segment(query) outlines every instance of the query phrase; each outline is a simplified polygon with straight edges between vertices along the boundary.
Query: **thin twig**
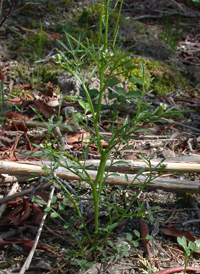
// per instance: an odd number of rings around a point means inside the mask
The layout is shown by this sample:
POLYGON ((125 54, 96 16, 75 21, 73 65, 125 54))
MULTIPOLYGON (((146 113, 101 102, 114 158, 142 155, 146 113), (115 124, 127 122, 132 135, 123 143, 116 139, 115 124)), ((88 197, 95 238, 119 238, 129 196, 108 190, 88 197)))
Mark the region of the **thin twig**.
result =
POLYGON ((3 0, 1 0, 0 7, 0 18, 1 16, 3 3, 3 0))
POLYGON ((60 129, 57 125, 54 130, 54 134, 56 138, 59 138, 60 143, 63 149, 65 150, 66 149, 65 140, 62 134, 61 133, 60 129))
MULTIPOLYGON (((23 190, 21 192, 13 194, 13 195, 5 197, 1 199, 0 200, 0 204, 2 204, 17 198, 23 196, 24 196, 31 193, 33 191, 34 187, 30 187, 30 188, 23 190)), ((51 185, 52 185, 52 182, 46 182, 48 183, 41 184, 36 190, 42 189, 51 185)))
POLYGON ((66 186, 67 190, 71 193, 77 198, 78 198, 79 202, 79 205, 80 213, 83 214, 83 210, 82 203, 80 198, 74 189, 64 180, 57 176, 55 169, 54 171, 54 175, 56 179, 66 186))
POLYGON ((162 120, 169 123, 170 124, 175 124, 183 127, 186 128, 199 132, 200 132, 200 129, 199 129, 186 125, 183 124, 175 121, 171 119, 167 119, 162 117, 161 119, 160 117, 161 122, 162 120))
MULTIPOLYGON (((48 213, 46 211, 43 216, 42 220, 40 224, 40 227, 39 227, 37 235, 32 248, 29 254, 29 255, 26 260, 19 273, 20 274, 26 273, 24 272, 27 270, 28 270, 32 260, 34 254, 40 237, 45 221, 46 218, 48 213)), ((47 207, 50 207, 53 195, 55 190, 55 186, 53 185, 51 188, 51 190, 49 198, 47 205, 47 207)))
MULTIPOLYGON (((13 195, 14 192, 15 194, 17 190, 19 187, 19 186, 18 182, 17 182, 13 184, 11 189, 8 194, 7 197, 13 195)), ((1 205, 0 208, 0 217, 1 217, 7 206, 7 203, 5 203, 1 205)))
POLYGON ((149 18, 154 19, 160 19, 164 17, 174 16, 177 15, 182 17, 195 18, 199 18, 200 16, 199 14, 195 15, 184 14, 177 12, 174 12, 170 13, 166 13, 159 15, 144 15, 138 16, 131 18, 134 20, 140 20, 149 18))
MULTIPOLYGON (((12 10, 15 0, 13 0, 10 8, 7 14, 0 24, 0 29, 1 27, 5 22, 8 18, 12 10)), ((1 7, 2 9, 2 4, 3 2, 2 0, 1 7)))

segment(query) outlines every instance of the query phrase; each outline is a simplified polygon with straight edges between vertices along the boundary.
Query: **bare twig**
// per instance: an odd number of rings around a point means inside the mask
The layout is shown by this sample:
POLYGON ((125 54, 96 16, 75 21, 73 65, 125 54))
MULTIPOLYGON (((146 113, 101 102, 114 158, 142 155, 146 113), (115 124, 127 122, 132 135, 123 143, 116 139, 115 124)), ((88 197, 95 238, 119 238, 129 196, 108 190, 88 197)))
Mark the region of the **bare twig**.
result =
MULTIPOLYGON (((19 186, 18 182, 17 182, 13 184, 12 187, 7 196, 10 196, 14 194, 12 193, 16 193, 16 192, 19 187, 19 186)), ((7 206, 7 203, 5 203, 1 205, 0 208, 0 217, 1 217, 7 206)))
POLYGON ((73 194, 77 199, 78 197, 79 203, 80 213, 83 214, 83 210, 82 203, 80 198, 76 192, 71 186, 72 185, 70 185, 64 180, 58 177, 55 170, 54 171, 54 177, 58 180, 56 181, 60 182, 65 185, 65 186, 69 192, 73 194))
POLYGON ((170 124, 175 124, 183 127, 186 128, 193 130, 197 132, 200 132, 200 129, 199 129, 186 125, 183 124, 175 121, 171 119, 167 119, 162 117, 160 120, 162 121, 162 120, 169 123, 170 124))
POLYGON ((199 14, 195 15, 184 14, 174 11, 176 12, 168 13, 163 13, 159 15, 144 15, 132 17, 133 20, 140 20, 149 18, 154 19, 160 19, 164 17, 167 17, 177 15, 182 17, 195 18, 199 18, 200 16, 199 14))
MULTIPOLYGON (((18 193, 16 193, 12 195, 5 197, 1 199, 0 200, 0 204, 2 204, 14 199, 18 198, 19 197, 24 196, 31 193, 33 191, 33 187, 31 187, 29 188, 24 190, 18 193)), ((52 182, 48 182, 43 184, 42 184, 39 186, 38 186, 36 190, 42 189, 51 185, 52 185, 52 182)))
MULTIPOLYGON (((9 10, 7 14, 0 24, 0 27, 3 25, 10 15, 14 4, 15 2, 15 0, 13 0, 9 10)), ((1 5, 1 11, 2 9, 3 0, 2 0, 1 5)), ((1 16, 1 12, 0 14, 1 16)))
POLYGON ((0 18, 1 16, 3 3, 3 0, 1 0, 0 7, 0 18))
MULTIPOLYGON (((27 258, 19 273, 20 274, 26 273, 24 272, 27 270, 28 270, 31 263, 31 261, 35 252, 40 236, 44 225, 45 221, 46 218, 48 213, 46 212, 45 212, 41 221, 40 226, 38 230, 38 232, 36 236, 36 238, 33 245, 28 257, 27 258)), ((55 189, 55 188, 54 184, 51 188, 51 192, 49 196, 49 201, 48 199, 47 207, 51 207, 50 206, 55 189)))
POLYGON ((176 6, 183 12, 185 13, 185 9, 183 8, 181 4, 177 3, 177 1, 173 0, 170 1, 176 6))
POLYGON ((59 138, 60 143, 63 149, 65 150, 66 148, 65 141, 63 135, 62 135, 59 127, 57 125, 54 130, 54 135, 55 133, 56 138, 59 138))

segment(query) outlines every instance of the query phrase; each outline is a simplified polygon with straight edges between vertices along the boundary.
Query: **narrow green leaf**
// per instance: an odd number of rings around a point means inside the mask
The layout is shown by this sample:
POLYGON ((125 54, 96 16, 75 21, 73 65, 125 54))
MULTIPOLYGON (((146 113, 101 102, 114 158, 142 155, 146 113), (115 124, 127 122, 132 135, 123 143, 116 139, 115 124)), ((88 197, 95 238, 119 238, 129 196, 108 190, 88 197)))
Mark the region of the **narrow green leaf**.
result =
POLYGON ((129 70, 133 70, 131 69, 135 68, 135 65, 132 64, 131 60, 128 60, 124 65, 125 68, 129 70))
POLYGON ((59 214, 55 212, 51 213, 50 217, 52 218, 56 218, 59 217, 59 214))
POLYGON ((47 205, 45 204, 47 203, 42 200, 38 198, 34 197, 32 199, 33 202, 38 203, 42 205, 47 205))
POLYGON ((144 238, 147 240, 152 240, 154 238, 150 235, 148 235, 144 238))
POLYGON ((55 204, 57 201, 57 196, 55 195, 53 195, 51 202, 51 204, 55 204))
POLYGON ((66 128, 70 131, 74 131, 73 130, 71 126, 66 124, 62 124, 62 126, 66 128))
POLYGON ((82 100, 78 100, 78 102, 83 109, 85 110, 86 108, 86 102, 82 100))
POLYGON ((139 246, 139 242, 137 241, 132 241, 132 245, 133 243, 134 247, 138 247, 139 246))
POLYGON ((141 66, 142 74, 142 85, 144 82, 144 66, 143 62, 141 62, 141 66))
POLYGON ((140 238, 140 234, 139 231, 135 230, 134 229, 134 234, 139 238, 140 238))
POLYGON ((127 97, 133 98, 136 97, 141 97, 142 95, 140 91, 138 90, 131 90, 127 93, 127 97))
POLYGON ((126 164, 127 166, 127 161, 124 161, 121 160, 114 162, 114 165, 119 164, 126 164))
POLYGON ((95 96, 99 94, 99 90, 95 89, 90 89, 89 92, 90 96, 95 96))
POLYGON ((62 202, 59 204, 59 210, 62 211, 65 209, 66 205, 66 203, 62 202))
POLYGON ((108 99, 111 100, 115 98, 118 98, 120 96, 118 94, 114 93, 109 93, 108 95, 108 99))
POLYGON ((110 240, 107 241, 110 246, 114 248, 115 248, 114 243, 110 240))
POLYGON ((130 82, 135 83, 142 85, 143 85, 143 83, 140 79, 135 76, 132 76, 129 80, 130 82))
POLYGON ((118 94, 124 96, 126 95, 126 92, 124 88, 116 86, 115 88, 118 94))
POLYGON ((107 84, 107 86, 110 86, 111 87, 116 85, 120 83, 121 81, 117 78, 113 78, 109 79, 109 80, 107 84))
POLYGON ((109 176, 120 176, 120 174, 118 173, 113 173, 109 174, 109 176))
POLYGON ((127 240, 132 241, 132 235, 130 233, 126 233, 126 236, 127 240))
POLYGON ((53 209, 50 207, 46 207, 44 210, 44 212, 49 212, 53 209))
POLYGON ((128 175, 126 173, 125 176, 124 176, 127 183, 129 185, 128 175))
POLYGON ((98 67, 99 66, 95 66, 89 77, 88 82, 88 84, 95 73, 98 67))

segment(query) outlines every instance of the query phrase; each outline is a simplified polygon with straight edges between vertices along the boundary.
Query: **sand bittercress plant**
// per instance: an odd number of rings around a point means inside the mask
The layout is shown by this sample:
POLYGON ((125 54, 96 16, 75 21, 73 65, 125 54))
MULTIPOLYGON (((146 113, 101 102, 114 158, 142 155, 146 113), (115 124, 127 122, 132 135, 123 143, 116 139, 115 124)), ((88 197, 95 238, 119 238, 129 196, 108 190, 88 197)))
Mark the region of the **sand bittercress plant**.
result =
MULTIPOLYGON (((106 190, 105 181, 109 174, 105 170, 107 160, 110 159, 112 166, 122 143, 127 144, 132 135, 139 130, 144 130, 146 125, 154 123, 164 117, 176 112, 173 108, 167 109, 161 105, 157 109, 153 110, 151 103, 144 103, 144 96, 151 91, 147 91, 145 87, 145 73, 143 65, 141 63, 142 79, 139 79, 133 75, 128 79, 137 86, 136 90, 131 90, 127 91, 121 84, 120 76, 116 72, 119 67, 122 68, 126 66, 130 63, 130 53, 123 53, 115 48, 119 26, 119 21, 123 0, 120 3, 116 25, 113 33, 109 28, 109 17, 117 5, 112 8, 112 0, 101 1, 101 10, 99 14, 99 36, 98 41, 91 42, 86 38, 81 37, 77 40, 69 34, 65 33, 68 44, 60 43, 63 47, 64 51, 58 50, 58 54, 54 58, 57 63, 65 70, 71 73, 80 82, 86 97, 82 97, 79 102, 85 113, 73 113, 74 121, 84 128, 84 130, 91 132, 86 114, 90 111, 90 123, 93 122, 93 132, 90 136, 90 142, 85 144, 82 152, 85 158, 81 161, 68 151, 64 150, 60 144, 59 139, 54 134, 54 128, 62 122, 60 119, 56 125, 51 118, 52 125, 49 129, 49 140, 47 139, 46 144, 50 143, 50 136, 54 136, 54 142, 59 148, 59 150, 49 146, 39 147, 52 162, 52 169, 45 171, 51 176, 52 180, 64 190, 64 199, 57 211, 51 207, 45 210, 52 212, 52 218, 59 217, 62 219, 65 228, 71 227, 75 233, 72 235, 77 243, 76 247, 79 251, 74 250, 75 256, 82 256, 89 259, 102 250, 110 235, 120 222, 130 218, 137 217, 148 218, 147 212, 142 205, 138 210, 132 210, 132 206, 141 192, 150 183, 156 178, 152 176, 153 171, 150 160, 144 158, 150 168, 150 172, 144 181, 142 186, 138 187, 137 192, 133 191, 129 183, 126 189, 119 187, 123 195, 117 198, 115 203, 110 200, 111 196, 106 190), (115 95, 117 102, 132 105, 136 110, 134 116, 129 119, 125 119, 123 125, 118 129, 115 128, 114 122, 119 112, 117 103, 116 108, 112 110, 113 122, 109 130, 112 134, 111 138, 101 136, 99 128, 99 124, 102 108, 102 99, 109 86, 115 87, 117 92, 115 95), (80 200, 77 193, 72 191, 67 183, 59 178, 56 173, 56 167, 64 167, 78 176, 80 180, 86 182, 91 188, 91 200, 94 210, 94 230, 92 234, 89 231, 84 218, 84 211, 80 206, 80 200), (98 169, 94 181, 90 176, 85 166, 90 144, 95 144, 101 157, 98 169), (68 200, 73 204, 76 214, 73 218, 80 221, 80 226, 75 229, 72 223, 66 221, 61 215, 66 206, 68 200), (94 75, 98 75, 99 79, 99 89, 95 89, 95 101, 92 97, 87 84, 94 75), (106 223, 102 225, 100 224, 99 209, 103 200, 108 210, 107 215, 108 219, 106 223), (88 79, 86 80, 83 72, 84 66, 89 63, 93 68, 88 79), (126 201, 126 193, 130 192, 132 196, 131 200, 126 201), (107 148, 103 148, 102 141, 108 142, 107 148), (121 206, 126 203, 125 207, 121 206)), ((138 176, 143 173, 143 169, 135 175, 135 179, 139 179, 138 176)), ((128 177, 125 173, 125 177, 128 183, 128 177)))

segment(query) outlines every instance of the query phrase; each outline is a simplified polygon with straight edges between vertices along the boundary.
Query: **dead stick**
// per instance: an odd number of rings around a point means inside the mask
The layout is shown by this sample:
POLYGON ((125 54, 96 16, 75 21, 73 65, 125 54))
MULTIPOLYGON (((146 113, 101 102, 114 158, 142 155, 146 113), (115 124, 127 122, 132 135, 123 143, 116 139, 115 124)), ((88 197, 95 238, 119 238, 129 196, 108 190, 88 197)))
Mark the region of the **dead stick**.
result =
MULTIPOLYGON (((15 199, 19 197, 24 196, 31 193, 33 191, 33 187, 31 187, 29 188, 24 190, 18 193, 16 193, 12 195, 5 197, 1 199, 0 200, 0 205, 9 201, 15 199)), ((52 185, 52 182, 48 182, 43 184, 42 184, 36 188, 36 191, 40 189, 42 189, 51 185, 52 185)))
MULTIPOLYGON (((48 167, 52 165, 52 162, 48 161, 40 162, 41 161, 29 162, 18 162, 0 161, 0 174, 19 175, 30 175, 39 173, 40 176, 44 166, 48 167)), ((160 164, 160 160, 151 160, 151 165, 153 169, 155 168, 159 169, 163 165, 165 166, 164 171, 171 171, 169 172, 175 171, 182 172, 186 173, 186 172, 190 173, 193 172, 200 173, 200 159, 197 159, 197 162, 180 162, 176 159, 170 161, 166 160, 160 164)), ((145 170, 149 170, 148 164, 141 160, 137 161, 131 160, 120 162, 117 160, 112 162, 109 159, 106 163, 106 170, 110 170, 111 172, 130 173, 135 173, 145 167, 145 170), (111 168, 111 163, 113 164, 111 168)), ((86 169, 98 169, 100 161, 98 160, 87 160, 85 163, 81 162, 86 169)), ((70 166, 69 163, 65 163, 60 161, 62 165, 66 165, 70 166)), ((76 168, 79 168, 78 163, 76 168)), ((44 175, 44 172, 41 174, 44 175)), ((63 168, 58 168, 61 169, 63 168)), ((67 158, 66 161, 67 162, 67 158)))
MULTIPOLYGON (((153 180, 153 183, 147 185, 147 188, 152 189, 162 189, 168 191, 177 191, 189 193, 200 193, 200 187, 199 182, 190 181, 186 180, 176 179, 160 178, 160 177, 153 180)), ((23 175, 21 174, 28 175, 33 177, 34 175, 41 176, 47 176, 46 172, 44 171, 42 166, 38 165, 24 164, 12 162, 13 166, 12 173, 23 175)), ((112 173, 108 173, 105 182, 106 184, 117 185, 122 185, 127 186, 127 182, 125 178, 124 174, 118 173, 118 176, 113 176, 112 173)), ((57 176, 63 179, 70 180, 83 180, 77 175, 63 168, 58 168, 56 171, 57 176)), ((128 178, 128 184, 134 187, 143 185, 147 177, 143 175, 138 176, 135 180, 135 175, 131 174, 127 174, 128 178)), ((94 181, 96 177, 97 171, 87 170, 88 173, 91 179, 94 181)), ((4 198, 0 199, 0 204, 5 202, 4 198)), ((23 195, 25 195, 32 192, 29 189, 28 193, 23 192, 23 195)), ((82 170, 79 169, 78 172, 82 173, 82 170)), ((7 161, 3 163, 8 163, 7 161)))
MULTIPOLYGON (((39 229, 38 230, 34 243, 30 252, 28 256, 19 273, 19 274, 23 274, 28 270, 32 260, 34 254, 40 237, 42 232, 43 227, 48 213, 46 212, 45 212, 42 218, 39 229)), ((53 196, 55 190, 55 186, 50 187, 52 188, 50 193, 47 205, 47 207, 51 207, 50 206, 53 196)))

